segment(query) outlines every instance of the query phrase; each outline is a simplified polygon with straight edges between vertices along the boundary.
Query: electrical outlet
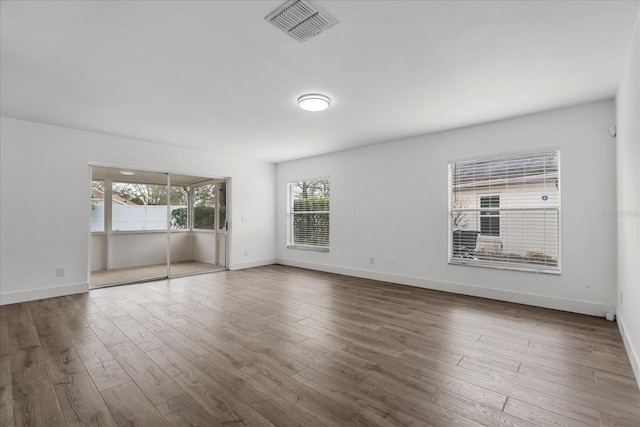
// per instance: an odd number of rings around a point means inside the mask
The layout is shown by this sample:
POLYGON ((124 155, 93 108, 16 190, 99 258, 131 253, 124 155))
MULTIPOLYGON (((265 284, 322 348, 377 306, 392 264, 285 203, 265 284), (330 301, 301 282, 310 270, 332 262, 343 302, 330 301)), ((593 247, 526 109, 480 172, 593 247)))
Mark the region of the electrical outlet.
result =
POLYGON ((621 291, 620 294, 620 305, 623 305, 623 291, 621 291))
POLYGON ((395 260, 394 258, 390 258, 389 261, 389 267, 395 267, 395 260))
POLYGON ((369 264, 374 264, 374 257, 370 257, 369 262, 369 264))
POLYGON ((248 256, 248 252, 249 253, 247 249, 244 249, 244 256, 248 256))
POLYGON ((66 271, 65 267, 58 267, 57 270, 57 277, 65 277, 66 275, 66 271))

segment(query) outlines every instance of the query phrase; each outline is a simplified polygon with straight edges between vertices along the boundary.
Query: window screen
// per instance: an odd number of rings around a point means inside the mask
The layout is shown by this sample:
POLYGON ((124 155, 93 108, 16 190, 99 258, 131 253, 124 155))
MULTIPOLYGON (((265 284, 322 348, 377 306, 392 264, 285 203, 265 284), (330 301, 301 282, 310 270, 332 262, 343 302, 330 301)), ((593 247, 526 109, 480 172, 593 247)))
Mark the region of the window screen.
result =
POLYGON ((449 226, 450 232, 449 263, 555 272, 560 272, 559 255, 560 196, 559 175, 560 161, 559 151, 547 151, 534 153, 498 156, 488 159, 453 162, 449 163, 449 226))

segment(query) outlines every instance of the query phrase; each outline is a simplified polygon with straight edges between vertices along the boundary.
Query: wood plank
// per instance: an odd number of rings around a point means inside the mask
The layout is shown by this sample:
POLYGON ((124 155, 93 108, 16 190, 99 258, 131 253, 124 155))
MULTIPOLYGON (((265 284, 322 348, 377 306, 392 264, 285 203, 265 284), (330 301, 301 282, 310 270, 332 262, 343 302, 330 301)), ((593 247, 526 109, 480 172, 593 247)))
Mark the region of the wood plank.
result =
POLYGON ((7 356, 10 354, 9 332, 8 329, 8 306, 4 305, 5 306, 0 306, 0 357, 7 356))
POLYGON ((85 367, 79 357, 70 337, 66 327, 65 319, 58 315, 53 315, 50 313, 44 313, 39 316, 37 320, 34 320, 49 371, 50 376, 53 384, 67 382, 72 374, 86 371, 85 367))
POLYGON ((249 364, 256 360, 256 356, 249 353, 237 347, 206 331, 195 325, 191 325, 177 329, 182 333, 209 351, 222 357, 232 363, 235 367, 240 368, 249 364))
POLYGON ((535 427, 536 424, 508 413, 481 404, 472 400, 463 398, 457 395, 440 390, 433 394, 430 400, 437 405, 456 413, 464 417, 477 422, 484 426, 494 426, 535 427))
MULTIPOLYGON (((202 371, 229 390, 233 390, 233 393, 263 417, 276 426, 284 425, 317 426, 325 424, 316 419, 310 414, 276 393, 237 368, 226 359, 211 353, 193 361, 202 371)), ((225 417, 224 413, 221 418, 225 417)))
POLYGON ((424 393, 428 393, 435 387, 441 390, 456 394, 461 397, 469 399, 495 409, 501 410, 507 397, 507 393, 501 393, 454 376, 447 374, 449 367, 445 364, 432 360, 426 361, 421 358, 416 358, 414 363, 405 363, 405 359, 397 361, 385 361, 378 367, 376 375, 369 378, 363 383, 373 385, 386 391, 390 389, 401 391, 397 388, 405 382, 406 393, 400 393, 405 397, 410 396, 409 392, 418 390, 424 393))
POLYGON ((118 317, 127 315, 126 311, 120 308, 115 304, 111 302, 107 302, 103 303, 101 302, 99 303, 94 303, 94 306, 103 314, 108 318, 118 317))
POLYGON ((116 427, 117 425, 101 396, 87 372, 81 372, 69 375, 68 382, 56 384, 55 389, 67 427, 82 427, 86 426, 99 427, 116 427))
MULTIPOLYGON (((14 424, 19 427, 24 425, 50 427, 65 426, 65 421, 53 385, 48 375, 45 358, 41 347, 29 347, 13 352, 10 357, 13 405, 14 424)), ((23 342, 17 337, 19 342, 23 342)))
POLYGON ((370 425, 395 427, 399 425, 416 426, 428 426, 433 424, 425 421, 424 416, 399 400, 394 398, 389 399, 383 395, 375 396, 375 393, 368 393, 374 388, 348 387, 341 387, 336 385, 332 378, 314 369, 309 367, 295 375, 296 379, 311 388, 321 393, 339 396, 343 404, 351 405, 360 412, 352 417, 354 424, 366 426, 370 425))
POLYGON ((145 309, 170 326, 174 328, 178 328, 189 325, 192 323, 185 319, 184 319, 177 314, 163 306, 158 304, 154 302, 139 304, 145 309))
POLYGON ((72 339, 74 347, 99 391, 102 391, 125 383, 131 381, 130 377, 122 368, 113 356, 96 336, 91 336, 72 339))
POLYGON ((139 305, 127 299, 115 302, 118 307, 123 310, 130 316, 138 322, 141 323, 152 321, 157 319, 157 317, 139 305))
POLYGON ((98 313, 93 313, 86 316, 86 321, 92 330, 100 339, 105 346, 109 347, 116 344, 120 344, 129 341, 129 338, 107 318, 102 312, 98 313))
POLYGON ((18 350, 31 348, 40 346, 40 340, 27 304, 22 303, 8 306, 7 310, 8 348, 10 354, 18 350))
POLYGON ((398 410, 415 417, 427 424, 437 426, 470 426, 479 427, 481 424, 434 404, 428 400, 423 400, 419 406, 413 407, 402 400, 398 399, 396 395, 369 385, 363 383, 358 388, 359 392, 363 393, 370 399, 380 403, 385 410, 387 414, 398 410))
POLYGON ((236 426, 240 427, 245 425, 261 427, 275 427, 274 425, 247 405, 243 403, 233 408, 216 419, 222 426, 236 426))
POLYGON ((353 424, 353 417, 358 411, 350 405, 345 405, 334 395, 325 395, 307 386, 293 378, 262 362, 257 362, 241 369, 269 389, 271 392, 282 396, 293 404, 322 419, 328 424, 345 426, 353 424))
POLYGON ((220 416, 229 410, 240 402, 233 394, 205 374, 199 369, 174 350, 167 346, 153 350, 147 353, 152 360, 157 364, 181 386, 188 393, 214 416, 220 416))
POLYGON ((289 342, 281 341, 273 350, 284 354, 305 364, 322 373, 331 377, 335 382, 347 387, 355 387, 367 378, 368 371, 362 369, 358 369, 347 362, 337 358, 328 358, 308 350, 297 345, 293 345, 289 342))
POLYGON ((306 364, 281 352, 274 351, 272 347, 279 343, 279 338, 272 335, 267 337, 262 333, 258 332, 250 333, 245 332, 243 333, 236 331, 234 328, 226 327, 213 331, 213 335, 217 336, 233 345, 256 355, 257 359, 269 364, 290 375, 294 374, 305 368, 306 364))
POLYGON ((141 324, 157 336, 163 342, 175 350, 188 360, 191 360, 204 355, 208 353, 208 350, 193 341, 161 320, 158 319, 141 324))
POLYGON ((165 345, 160 339, 130 316, 126 315, 125 316, 113 317, 111 320, 124 334, 144 352, 159 348, 165 345))
POLYGON ((184 390, 143 352, 134 343, 129 342, 112 346, 109 351, 151 402, 154 405, 158 405, 167 401, 184 393, 184 390))
POLYGON ((209 426, 213 427, 226 425, 217 420, 201 405, 193 397, 187 393, 183 393, 157 406, 157 409, 170 425, 176 427, 209 426))
POLYGON ((370 348, 374 351, 395 357, 399 356, 406 347, 399 343, 387 339, 376 332, 368 332, 363 329, 357 332, 346 328, 337 327, 323 322, 310 319, 301 320, 300 323, 311 328, 319 330, 336 337, 349 341, 357 342, 361 346, 370 348))
POLYGON ((13 408, 12 385, 12 379, 10 357, 5 355, 6 356, 0 356, 0 426, 12 427, 14 424, 13 408))
POLYGON ((69 376, 76 373, 85 372, 87 371, 70 339, 66 335, 63 329, 56 329, 52 335, 40 337, 42 346, 52 383, 56 384, 68 381, 69 376))
POLYGON ((145 396, 143 392, 138 388, 134 382, 128 382, 102 392, 101 395, 109 408, 114 418, 119 426, 154 427, 168 427, 170 426, 145 396))
POLYGON ((599 425, 597 424, 587 424, 565 416, 538 407, 509 397, 505 406, 504 411, 506 413, 511 414, 540 426, 547 427, 570 427, 586 427, 590 425, 599 425))
MULTIPOLYGON (((553 412, 558 412, 581 422, 592 425, 597 425, 600 413, 592 407, 583 405, 559 398, 521 385, 513 384, 500 378, 496 371, 489 373, 481 373, 458 366, 444 367, 436 362, 416 353, 408 352, 399 358, 402 363, 408 363, 416 369, 420 369, 422 374, 429 378, 435 375, 440 376, 446 371, 446 375, 469 384, 483 388, 487 390, 530 403, 553 412)), ((468 396, 478 402, 478 397, 468 396)), ((463 395, 459 390, 458 394, 463 395)))

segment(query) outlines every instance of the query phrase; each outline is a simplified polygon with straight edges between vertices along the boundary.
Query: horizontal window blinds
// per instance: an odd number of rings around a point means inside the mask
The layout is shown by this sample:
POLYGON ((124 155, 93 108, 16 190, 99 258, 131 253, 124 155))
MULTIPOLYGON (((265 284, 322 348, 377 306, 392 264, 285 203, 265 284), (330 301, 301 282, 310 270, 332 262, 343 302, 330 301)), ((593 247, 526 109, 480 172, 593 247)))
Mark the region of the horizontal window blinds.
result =
POLYGON ((540 271, 559 272, 560 222, 559 150, 503 156, 488 159, 454 162, 449 163, 449 226, 450 232, 449 259, 451 263, 456 263, 540 271))
POLYGON ((328 248, 330 240, 330 186, 329 179, 316 179, 289 183, 289 246, 316 248, 328 248))

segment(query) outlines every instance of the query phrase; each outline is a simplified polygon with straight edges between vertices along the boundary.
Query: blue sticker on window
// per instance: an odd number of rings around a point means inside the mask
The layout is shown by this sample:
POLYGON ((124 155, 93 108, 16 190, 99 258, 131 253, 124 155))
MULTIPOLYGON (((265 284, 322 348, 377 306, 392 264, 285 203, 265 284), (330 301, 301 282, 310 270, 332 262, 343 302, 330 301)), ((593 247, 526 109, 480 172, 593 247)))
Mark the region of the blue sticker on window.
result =
POLYGON ((543 201, 547 201, 548 200, 548 196, 547 195, 543 195, 542 198, 543 201))

